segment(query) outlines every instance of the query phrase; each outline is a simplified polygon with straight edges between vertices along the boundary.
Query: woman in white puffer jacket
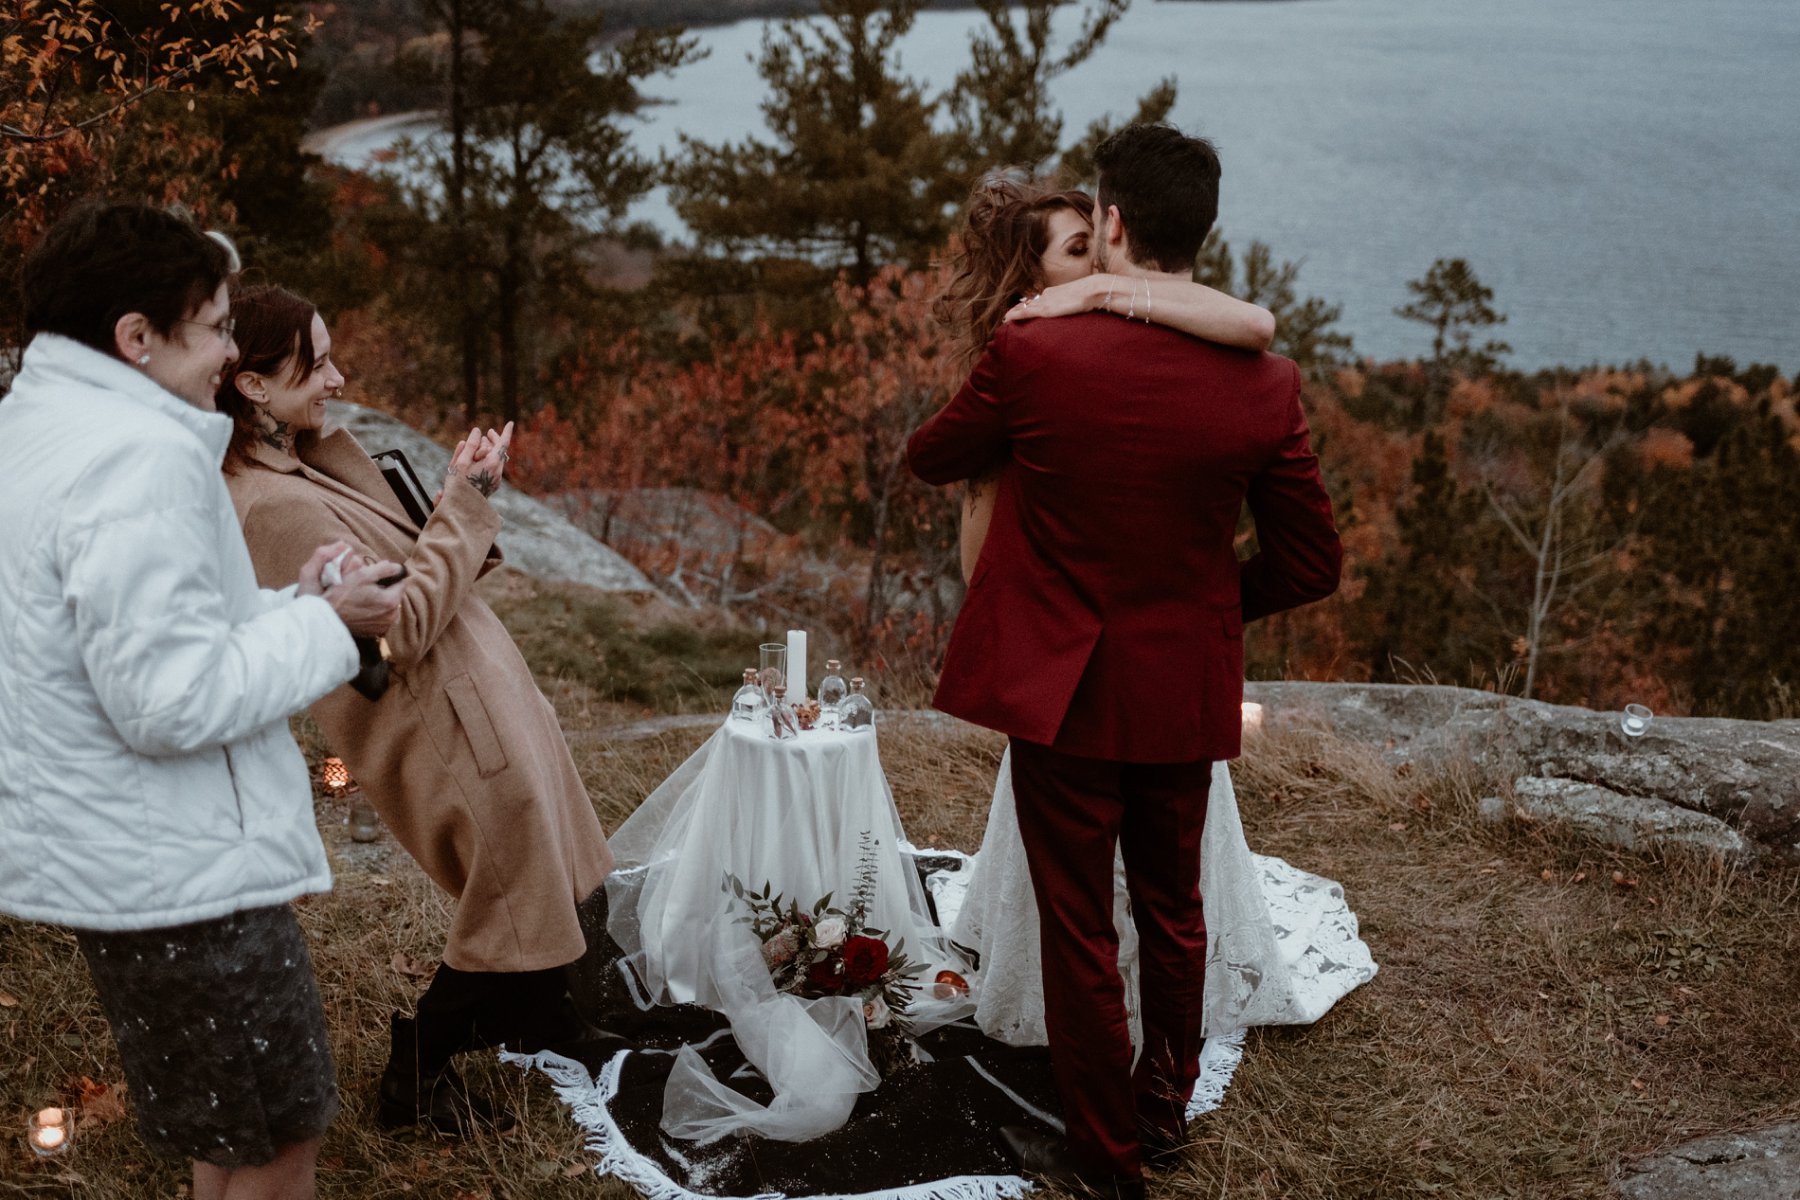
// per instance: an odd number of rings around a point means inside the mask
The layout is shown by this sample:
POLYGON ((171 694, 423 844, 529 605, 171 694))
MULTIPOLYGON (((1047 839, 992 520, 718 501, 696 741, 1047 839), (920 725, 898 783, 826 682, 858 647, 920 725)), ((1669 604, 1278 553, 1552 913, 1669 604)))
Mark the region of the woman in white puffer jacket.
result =
POLYGON ((289 900, 331 885, 304 764, 286 719, 354 675, 359 661, 351 633, 381 634, 397 609, 398 589, 375 584, 397 568, 371 563, 329 590, 320 585, 324 564, 346 547, 321 547, 286 592, 260 591, 219 467, 232 422, 210 410, 219 373, 236 355, 228 312, 229 249, 173 214, 138 204, 79 209, 50 231, 25 264, 26 322, 35 335, 0 415, 10 465, 0 485, 0 913, 74 929, 118 1042, 141 1131, 153 1151, 194 1160, 194 1195, 309 1195, 318 1141, 337 1104, 317 992, 289 900))

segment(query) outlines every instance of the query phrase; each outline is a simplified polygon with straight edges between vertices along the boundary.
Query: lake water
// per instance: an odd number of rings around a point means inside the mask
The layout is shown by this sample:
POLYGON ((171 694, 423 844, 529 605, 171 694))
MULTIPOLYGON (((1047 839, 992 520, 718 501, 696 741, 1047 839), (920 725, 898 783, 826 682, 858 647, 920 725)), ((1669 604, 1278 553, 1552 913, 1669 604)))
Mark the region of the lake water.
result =
MULTIPOLYGON (((1297 0, 1280 3, 1136 2, 1099 52, 1055 87, 1069 137, 1103 114, 1124 115, 1159 77, 1178 77, 1177 125, 1216 140, 1225 164, 1220 228, 1235 246, 1260 238, 1281 258, 1302 261, 1301 289, 1340 304, 1359 353, 1391 358, 1428 353, 1430 331, 1391 315, 1436 257, 1466 257, 1510 320, 1501 330, 1519 367, 1653 359, 1686 370, 1698 350, 1800 370, 1800 130, 1800 4, 1786 0, 1297 0)), ((699 30, 711 56, 648 89, 671 103, 653 110, 637 136, 643 149, 674 148, 680 131, 714 142, 761 134, 761 85, 750 59, 761 43, 761 21, 699 30)), ((907 71, 942 84, 965 62, 973 12, 923 13, 902 51, 907 71)), ((647 199, 636 213, 676 236, 682 232, 665 198, 647 199)))

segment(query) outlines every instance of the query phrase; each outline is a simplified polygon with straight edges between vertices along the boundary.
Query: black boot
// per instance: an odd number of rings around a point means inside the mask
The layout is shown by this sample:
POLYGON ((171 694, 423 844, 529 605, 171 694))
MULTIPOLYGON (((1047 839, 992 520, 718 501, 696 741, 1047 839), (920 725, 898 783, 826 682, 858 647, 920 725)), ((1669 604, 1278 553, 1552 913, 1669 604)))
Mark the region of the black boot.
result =
POLYGON ((608 895, 603 885, 577 907, 577 911, 587 946, 585 953, 564 968, 568 994, 575 1011, 587 1026, 611 1029, 640 1011, 624 972, 630 969, 622 962, 623 952, 608 931, 608 895))
POLYGON ((429 1038, 421 1038, 417 1021, 394 1012, 391 1017, 391 1056, 377 1089, 377 1125, 390 1131, 422 1125, 443 1136, 465 1138, 480 1130, 502 1132, 513 1127, 515 1118, 503 1108, 470 1090, 450 1063, 448 1053, 434 1053, 429 1038))

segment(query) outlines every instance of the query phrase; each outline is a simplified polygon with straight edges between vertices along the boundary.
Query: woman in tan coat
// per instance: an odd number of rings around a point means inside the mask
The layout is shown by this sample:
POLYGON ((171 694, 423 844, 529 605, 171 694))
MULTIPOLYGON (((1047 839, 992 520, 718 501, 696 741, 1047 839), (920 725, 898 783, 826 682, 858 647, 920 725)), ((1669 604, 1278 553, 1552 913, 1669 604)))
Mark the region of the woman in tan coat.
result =
POLYGON ((494 540, 503 522, 488 500, 500 484, 512 431, 473 432, 457 449, 434 509, 421 528, 410 519, 377 465, 346 430, 325 430, 325 400, 344 386, 324 323, 311 304, 278 287, 246 288, 232 299, 241 357, 223 377, 217 400, 236 425, 225 461, 226 478, 259 576, 266 582, 289 580, 320 541, 346 540, 362 558, 398 561, 408 568, 400 611, 380 649, 390 668, 389 687, 374 701, 345 685, 321 700, 311 711, 397 840, 458 904, 441 965, 411 1019, 393 1014, 393 1053, 380 1085, 378 1117, 388 1127, 427 1122, 444 1133, 465 1134, 473 1123, 506 1123, 507 1118, 463 1086, 449 1062, 459 1051, 498 1044, 533 1048, 578 1034, 563 971, 587 950, 578 908, 598 890, 613 860, 551 707, 504 627, 474 591, 474 581, 501 561, 494 540))

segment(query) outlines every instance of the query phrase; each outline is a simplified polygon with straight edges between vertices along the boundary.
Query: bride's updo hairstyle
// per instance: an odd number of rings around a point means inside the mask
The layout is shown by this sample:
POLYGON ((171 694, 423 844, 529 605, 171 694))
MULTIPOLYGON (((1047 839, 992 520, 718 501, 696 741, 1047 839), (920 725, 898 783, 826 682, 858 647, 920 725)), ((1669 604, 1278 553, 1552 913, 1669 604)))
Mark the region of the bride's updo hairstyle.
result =
POLYGON ((1023 296, 1041 289, 1040 264, 1048 245, 1050 214, 1064 208, 1090 222, 1094 199, 1084 191, 1058 188, 1046 181, 1033 180, 1015 169, 991 173, 975 188, 966 206, 963 228, 951 247, 950 265, 953 276, 933 307, 937 318, 952 329, 959 340, 963 357, 970 362, 979 356, 1007 310, 1023 296))
POLYGON ((279 378, 285 363, 288 380, 298 383, 314 366, 312 323, 317 311, 312 303, 274 284, 257 284, 232 292, 231 310, 236 323, 234 336, 239 349, 239 359, 225 367, 215 398, 218 411, 232 418, 233 430, 224 461, 225 473, 234 474, 249 464, 249 453, 260 435, 256 404, 240 389, 239 377, 246 372, 279 378))

